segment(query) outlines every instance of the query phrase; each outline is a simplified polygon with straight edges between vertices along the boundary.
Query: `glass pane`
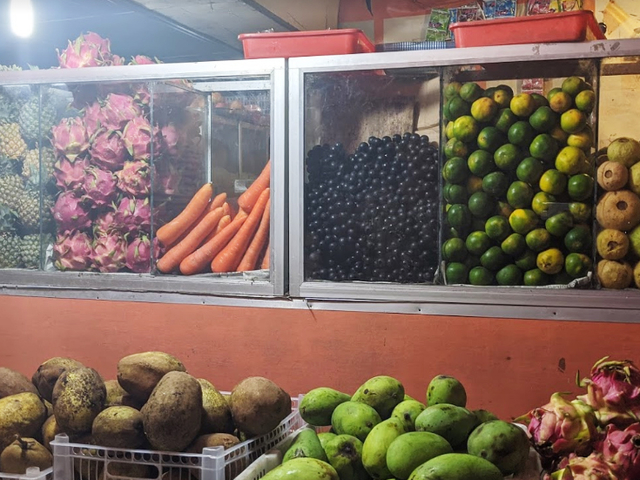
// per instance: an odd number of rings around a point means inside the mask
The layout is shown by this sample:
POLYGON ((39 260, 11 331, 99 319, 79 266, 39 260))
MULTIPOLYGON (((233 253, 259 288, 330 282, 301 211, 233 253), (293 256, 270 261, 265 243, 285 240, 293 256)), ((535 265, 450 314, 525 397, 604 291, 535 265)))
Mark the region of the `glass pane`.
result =
POLYGON ((367 71, 341 74, 308 74, 305 78, 305 149, 307 153, 305 189, 305 279, 336 281, 381 281, 403 283, 432 283, 438 264, 438 152, 440 97, 440 79, 436 71, 367 71))
POLYGON ((443 115, 443 224, 441 250, 443 259, 442 280, 448 284, 527 286, 566 285, 570 287, 591 286, 593 267, 593 220, 595 184, 594 151, 595 100, 598 87, 596 66, 594 62, 570 61, 461 67, 446 69, 443 95, 445 99, 443 115))

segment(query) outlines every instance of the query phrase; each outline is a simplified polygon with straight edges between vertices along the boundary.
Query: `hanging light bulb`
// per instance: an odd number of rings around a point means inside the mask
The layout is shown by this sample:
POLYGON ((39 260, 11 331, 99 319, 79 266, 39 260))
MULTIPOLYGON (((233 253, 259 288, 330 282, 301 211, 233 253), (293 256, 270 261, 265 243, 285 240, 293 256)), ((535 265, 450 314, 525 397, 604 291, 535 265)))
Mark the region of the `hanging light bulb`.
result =
POLYGON ((32 2, 31 0, 11 0, 10 7, 10 17, 11 29, 15 35, 23 38, 27 38, 33 33, 34 23, 34 14, 32 2))

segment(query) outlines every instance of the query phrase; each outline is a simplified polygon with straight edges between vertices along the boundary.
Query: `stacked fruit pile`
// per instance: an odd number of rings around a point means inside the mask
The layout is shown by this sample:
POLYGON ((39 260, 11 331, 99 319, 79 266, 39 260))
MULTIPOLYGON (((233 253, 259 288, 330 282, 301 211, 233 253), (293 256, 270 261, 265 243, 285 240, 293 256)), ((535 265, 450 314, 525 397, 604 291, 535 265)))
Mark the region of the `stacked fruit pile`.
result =
MULTIPOLYGON (((40 193, 42 188, 42 212, 43 250, 50 243, 53 224, 50 209, 53 205, 53 164, 55 160, 53 151, 46 136, 40 141, 40 118, 43 133, 49 131, 59 117, 49 89, 42 88, 42 102, 40 106, 37 90, 20 87, 0 87, 0 268, 38 268, 41 263, 41 236, 40 193), (40 155, 42 156, 42 186, 41 184, 40 155)), ((16 67, 0 69, 1 70, 20 70, 16 67)))
POLYGON ((445 182, 443 193, 445 199, 449 239, 442 246, 443 257, 446 262, 446 279, 449 284, 510 285, 542 286, 552 283, 566 283, 586 275, 593 267, 590 256, 592 212, 589 202, 594 192, 593 168, 587 156, 593 144, 593 136, 586 117, 595 106, 595 95, 590 86, 579 77, 571 77, 544 96, 524 93, 514 96, 510 87, 503 85, 485 90, 475 83, 447 85, 444 117, 450 121, 446 126, 447 143, 443 150, 447 159, 442 172, 445 182))
POLYGON ((308 154, 306 162, 309 178, 305 191, 305 241, 306 274, 309 279, 335 281, 354 280, 422 283, 433 281, 438 262, 436 248, 438 226, 437 159, 438 152, 427 136, 406 133, 391 137, 369 138, 368 143, 362 143, 354 154, 348 154, 340 144, 314 147, 308 154))
MULTIPOLYGON (((150 272, 152 249, 150 238, 152 208, 150 204, 152 152, 157 173, 156 185, 165 193, 175 193, 176 185, 172 179, 165 178, 165 171, 172 175, 172 166, 182 154, 186 159, 185 142, 173 122, 150 124, 150 94, 146 84, 110 84, 98 86, 76 86, 73 90, 75 104, 80 110, 79 116, 65 118, 50 130, 56 157, 54 173, 60 192, 53 207, 53 214, 59 232, 53 249, 54 265, 61 270, 96 270, 107 273, 128 270, 137 273, 150 272)), ((73 68, 124 64, 123 59, 111 53, 109 41, 94 33, 79 36, 59 56, 60 68, 73 68)), ((130 64, 156 63, 147 57, 137 55, 130 64)))
POLYGON ((545 479, 568 480, 588 479, 607 480, 630 480, 640 478, 640 425, 638 421, 640 414, 640 370, 630 361, 608 361, 606 357, 593 366, 590 377, 582 380, 579 385, 587 389, 587 393, 569 401, 560 393, 554 393, 547 405, 535 409, 516 421, 527 422, 532 444, 539 453, 546 471, 555 473, 543 476, 545 479))
MULTIPOLYGON (((182 361, 164 352, 144 352, 123 357, 117 364, 117 380, 104 381, 97 371, 69 358, 55 357, 43 363, 34 374, 31 381, 23 375, 7 368, 0 369, 0 472, 22 474, 30 467, 48 468, 52 465, 51 442, 60 433, 68 434, 72 442, 124 449, 150 449, 173 452, 201 453, 203 448, 219 446, 228 448, 240 443, 241 439, 268 434, 291 412, 291 397, 272 381, 262 377, 250 377, 240 382, 229 396, 222 395, 209 381, 188 375, 182 361)), ((151 478, 147 464, 118 463, 109 467, 109 475, 136 478, 151 478)), ((103 462, 85 460, 73 464, 79 480, 101 479, 103 462)))
POLYGON ((265 475, 265 480, 288 478, 347 480, 388 479, 410 480, 480 478, 488 480, 502 480, 504 475, 511 475, 518 472, 524 467, 529 456, 529 444, 525 431, 517 426, 500 420, 485 410, 470 411, 465 408, 467 399, 466 391, 460 382, 449 376, 439 375, 432 380, 427 389, 427 406, 405 395, 403 385, 393 377, 380 376, 369 379, 351 396, 330 388, 323 387, 312 390, 303 399, 300 405, 300 415, 311 425, 319 427, 332 426, 331 432, 317 433, 313 430, 302 431, 283 457, 283 465, 265 475))
POLYGON ((596 213, 598 223, 601 228, 596 240, 598 253, 601 258, 597 266, 597 274, 601 285, 606 288, 622 289, 629 287, 633 282, 640 289, 640 143, 633 139, 623 137, 615 140, 608 146, 606 156, 598 167, 597 180, 601 189, 605 191, 599 197, 596 213))

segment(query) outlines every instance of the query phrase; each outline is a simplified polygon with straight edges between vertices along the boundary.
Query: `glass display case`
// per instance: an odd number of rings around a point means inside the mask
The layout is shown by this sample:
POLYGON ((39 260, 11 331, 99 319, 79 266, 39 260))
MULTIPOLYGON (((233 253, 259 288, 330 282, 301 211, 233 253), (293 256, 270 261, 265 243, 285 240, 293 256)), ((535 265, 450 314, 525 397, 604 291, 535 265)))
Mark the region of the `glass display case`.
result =
POLYGON ((283 295, 285 291, 285 83, 284 60, 268 60, 188 64, 119 66, 0 73, 0 276, 2 284, 70 288, 261 296, 283 295))
MULTIPOLYGON (((513 305, 584 306, 617 296, 602 284, 596 271, 600 266, 596 238, 601 229, 594 217, 603 192, 595 180, 603 158, 601 149, 614 139, 597 135, 617 120, 611 109, 628 110, 632 60, 626 57, 640 50, 638 40, 455 49, 443 51, 361 54, 352 56, 290 59, 289 66, 289 92, 290 293, 294 296, 320 299, 513 305), (613 74, 626 76, 622 87, 609 88, 613 74)), ((634 256, 626 264, 632 268, 637 261, 634 256)), ((621 229, 632 240, 630 228, 621 229)), ((626 124, 626 136, 635 136, 626 124)))

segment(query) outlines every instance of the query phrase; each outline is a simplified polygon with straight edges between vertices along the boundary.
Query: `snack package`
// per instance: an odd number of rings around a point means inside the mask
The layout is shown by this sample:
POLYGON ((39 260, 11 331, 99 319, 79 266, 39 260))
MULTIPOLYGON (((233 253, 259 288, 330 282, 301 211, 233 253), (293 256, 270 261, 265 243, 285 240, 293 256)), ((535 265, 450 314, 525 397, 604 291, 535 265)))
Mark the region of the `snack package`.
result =
POLYGON ((489 19, 496 18, 503 18, 514 17, 516 14, 516 8, 517 4, 516 0, 484 0, 484 14, 485 18, 489 19))
POLYGON ((550 2, 549 9, 551 13, 557 13, 562 12, 582 10, 583 6, 583 0, 551 0, 550 2))
POLYGON ((528 2, 527 15, 533 15, 550 13, 550 6, 551 0, 529 0, 528 2))
POLYGON ((445 9, 432 9, 426 32, 426 41, 445 41, 451 39, 451 34, 449 29, 449 25, 451 21, 451 16, 449 10, 445 9))

